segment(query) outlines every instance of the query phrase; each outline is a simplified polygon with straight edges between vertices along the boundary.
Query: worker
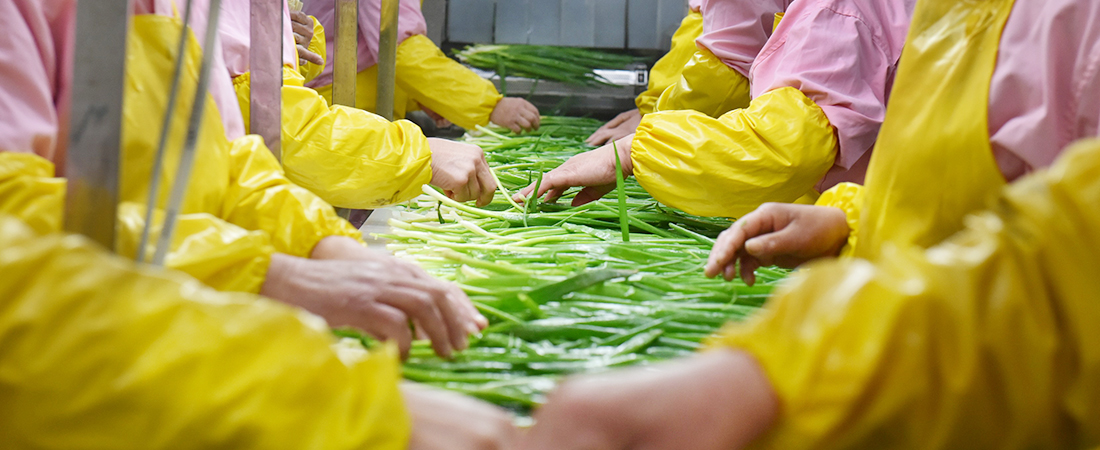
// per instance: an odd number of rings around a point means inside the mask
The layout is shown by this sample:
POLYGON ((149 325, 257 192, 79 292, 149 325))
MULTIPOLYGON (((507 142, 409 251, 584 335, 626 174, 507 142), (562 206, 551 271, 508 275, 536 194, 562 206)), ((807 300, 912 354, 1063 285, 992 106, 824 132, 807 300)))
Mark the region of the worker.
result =
MULTIPOLYGON (((711 344, 714 350, 683 361, 637 371, 613 373, 565 383, 537 415, 522 450, 593 448, 828 448, 966 448, 971 449, 1096 448, 1100 443, 1100 361, 1095 330, 1100 326, 1100 308, 1097 303, 1100 225, 1100 141, 1091 138, 1062 153, 1053 166, 994 189, 951 236, 927 247, 918 239, 893 239, 872 259, 850 258, 816 263, 795 275, 754 321, 730 328, 711 344)), ((1091 68, 1097 62, 1100 5, 1084 0, 996 0, 961 4, 950 0, 920 0, 914 18, 912 40, 901 62, 898 85, 880 144, 903 143, 913 146, 962 141, 940 155, 945 161, 961 151, 963 169, 974 171, 980 154, 996 175, 983 113, 994 72, 994 66, 1025 56, 1042 92, 1085 92, 1097 88, 1091 68), (1081 84, 1050 83, 1055 62, 1081 70, 1070 76, 1081 84), (929 137, 897 142, 893 136, 914 138, 919 131, 929 137)), ((909 200, 928 194, 930 199, 912 210, 939 209, 943 192, 974 192, 972 180, 950 172, 929 182, 946 163, 935 166, 892 166, 885 178, 903 187, 923 182, 924 192, 901 195, 909 200)), ((902 205, 887 203, 879 215, 910 214, 902 205)), ((866 195, 879 180, 876 161, 866 195)), ((1096 131, 1097 120, 1073 124, 1096 131)), ((1058 121, 1027 124, 1042 129, 1058 121)), ((978 170, 971 175, 983 179, 988 174, 978 170)), ((989 108, 989 125, 997 117, 989 108)), ((939 219, 917 223, 923 228, 939 219)))
MULTIPOLYGON (((288 179, 298 185, 307 188, 333 206, 356 209, 373 209, 407 201, 421 194, 423 185, 430 184, 439 188, 456 201, 476 200, 481 207, 491 202, 497 185, 481 150, 478 146, 442 139, 426 138, 420 128, 411 122, 402 120, 391 122, 366 111, 342 106, 331 106, 314 90, 304 87, 306 76, 316 76, 324 66, 325 40, 319 24, 314 19, 299 12, 292 15, 284 0, 282 118, 281 160, 288 179), (297 40, 309 37, 304 52, 297 40), (312 60, 301 66, 300 59, 312 60)), ((245 129, 249 130, 251 82, 250 63, 250 0, 224 0, 222 4, 222 18, 218 28, 225 61, 244 117, 245 129)))
MULTIPOLYGON (((176 271, 138 266, 120 257, 109 255, 83 238, 56 233, 41 236, 6 212, 14 193, 26 201, 38 197, 34 191, 8 192, 0 200, 0 307, 0 399, 5 411, 0 417, 0 441, 10 450, 49 448, 196 449, 230 447, 238 449, 386 449, 479 450, 505 447, 516 437, 510 414, 475 399, 402 382, 395 347, 381 346, 368 353, 345 342, 337 345, 321 319, 252 294, 217 292, 176 271)), ((0 11, 12 13, 9 1, 0 11)))
MULTIPOLYGON (((751 282, 755 266, 776 264, 792 268, 813 259, 843 255, 874 259, 885 242, 899 240, 927 247, 962 228, 964 218, 1002 185, 1032 171, 1048 166, 1072 140, 1095 136, 1100 113, 1100 82, 1091 68, 1100 51, 1094 44, 1100 36, 1100 29, 1093 29, 1091 22, 1062 24, 1050 19, 1057 27, 1038 29, 1022 17, 1040 12, 1032 2, 1018 2, 1017 9, 1029 9, 1012 15, 997 46, 991 46, 978 62, 984 72, 963 90, 947 91, 939 74, 895 90, 895 101, 901 92, 919 92, 910 103, 891 106, 897 121, 885 123, 866 188, 845 182, 824 193, 815 206, 768 204, 741 219, 718 239, 706 270, 709 276, 735 277, 735 260, 739 260, 742 276, 751 282), (949 183, 931 183, 924 179, 906 185, 896 181, 897 174, 920 168, 939 180, 966 180, 949 183), (924 109, 933 93, 952 97, 951 104, 967 104, 968 108, 945 108, 932 117, 924 109), (1077 30, 1071 34, 1054 33, 1058 29, 1077 30)), ((1076 16, 1081 5, 1059 0, 1060 8, 1076 16)), ((1076 20, 1092 17, 1082 13, 1076 20)))
MULTIPOLYGON (((538 108, 522 98, 502 97, 491 83, 443 54, 426 36, 426 23, 420 8, 420 0, 400 0, 397 35, 396 80, 393 118, 403 118, 407 111, 422 109, 436 120, 443 119, 466 129, 487 125, 491 122, 516 132, 537 129, 540 121, 538 108)), ((382 0, 370 0, 359 3, 357 69, 355 106, 370 111, 376 110, 378 44, 382 0)), ((331 56, 335 47, 335 2, 310 1, 305 3, 304 11, 319 20, 326 32, 327 52, 331 56)), ((331 102, 334 62, 331 57, 322 74, 307 84, 331 102)))
POLYGON ((748 77, 752 62, 760 51, 790 4, 791 0, 690 0, 689 13, 673 36, 671 50, 650 69, 648 89, 636 98, 637 109, 622 113, 597 130, 586 141, 589 145, 600 146, 634 134, 643 116, 656 111, 694 110, 717 118, 732 110, 749 106, 750 96, 748 77))
MULTIPOLYGON (((410 321, 421 334, 429 336, 436 351, 445 357, 467 346, 467 336, 488 324, 455 285, 434 279, 413 265, 363 246, 360 233, 336 215, 330 205, 284 178, 277 162, 257 136, 244 136, 240 115, 221 114, 237 108, 229 77, 211 77, 211 100, 202 124, 192 176, 165 265, 178 269, 219 290, 258 293, 306 309, 324 317, 332 326, 355 326, 381 339, 396 340, 404 353, 411 345, 410 321)), ((0 179, 9 185, 41 193, 33 201, 14 209, 41 234, 60 230, 65 181, 55 178, 55 166, 64 167, 67 134, 75 1, 53 0, 32 6, 21 1, 0 16, 5 32, 0 48, 6 60, 20 62, 0 74, 0 124, 0 179)), ((153 156, 171 83, 176 41, 182 24, 177 15, 183 5, 143 0, 134 2, 134 18, 128 41, 122 135, 117 252, 130 257, 153 250, 138 248, 144 220, 153 156)), ((183 65, 181 89, 170 130, 168 151, 159 192, 170 191, 198 75, 197 63, 183 65)), ((192 33, 182 57, 195 63, 201 51, 192 33)), ((195 13, 191 24, 200 36, 205 28, 205 14, 195 13)), ((156 203, 154 220, 162 220, 166 194, 156 203)), ((192 0, 197 12, 206 9, 205 2, 192 0)), ((12 195, 19 203, 26 195, 12 195)), ((160 226, 153 228, 154 242, 160 226)))
POLYGON ((844 181, 862 182, 882 120, 915 0, 833 0, 792 3, 750 69, 752 100, 748 107, 731 111, 718 118, 690 110, 661 111, 644 116, 637 134, 575 157, 544 176, 538 193, 531 185, 516 195, 517 202, 533 194, 554 201, 573 186, 585 187, 574 197, 573 205, 585 204, 610 192, 615 186, 615 150, 619 152, 624 176, 634 175, 642 186, 659 202, 701 216, 740 217, 766 202, 813 202, 822 191, 844 181))

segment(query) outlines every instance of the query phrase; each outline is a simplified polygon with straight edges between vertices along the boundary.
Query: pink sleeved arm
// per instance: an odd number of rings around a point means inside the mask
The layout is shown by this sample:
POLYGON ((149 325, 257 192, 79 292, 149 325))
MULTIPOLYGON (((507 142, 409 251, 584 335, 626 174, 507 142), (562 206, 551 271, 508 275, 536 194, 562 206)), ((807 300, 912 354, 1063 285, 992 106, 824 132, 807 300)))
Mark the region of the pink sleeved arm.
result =
POLYGON ((59 158, 63 158, 65 139, 58 139, 67 133, 69 90, 71 86, 71 61, 74 42, 73 33, 75 22, 75 1, 12 0, 0 3, 0 59, 0 151, 34 153, 52 161, 60 166, 59 158))
POLYGON ((888 95, 905 40, 915 0, 801 0, 793 3, 775 33, 758 56, 751 70, 752 94, 754 98, 766 92, 783 87, 793 87, 800 90, 822 108, 838 134, 839 148, 835 169, 845 170, 853 167, 873 146, 885 114, 888 95))
MULTIPOLYGON (((359 5, 358 28, 359 26, 357 63, 359 72, 376 65, 377 61, 381 0, 360 0, 359 5)), ((320 75, 309 82, 306 86, 317 87, 332 84, 332 72, 335 61, 335 18, 334 1, 306 1, 304 5, 303 11, 316 18, 325 30, 327 59, 326 66, 320 75)), ((420 0, 400 0, 399 7, 398 40, 399 44, 411 36, 426 34, 426 22, 420 8, 420 0)))
MULTIPOLYGON (((250 10, 250 0, 223 0, 221 4, 222 14, 220 18, 218 30, 220 43, 226 67, 230 76, 234 78, 250 71, 250 27, 251 23, 250 10)), ((297 68, 296 48, 289 11, 286 1, 282 0, 283 11, 282 56, 284 65, 297 68)))
POLYGON ((690 11, 700 12, 704 0, 689 0, 688 5, 690 11))
POLYGON ((785 11, 790 4, 791 0, 703 0, 701 11, 703 15, 703 35, 696 40, 698 46, 705 48, 721 60, 728 66, 747 77, 754 60, 771 34, 774 17, 776 13, 785 11))

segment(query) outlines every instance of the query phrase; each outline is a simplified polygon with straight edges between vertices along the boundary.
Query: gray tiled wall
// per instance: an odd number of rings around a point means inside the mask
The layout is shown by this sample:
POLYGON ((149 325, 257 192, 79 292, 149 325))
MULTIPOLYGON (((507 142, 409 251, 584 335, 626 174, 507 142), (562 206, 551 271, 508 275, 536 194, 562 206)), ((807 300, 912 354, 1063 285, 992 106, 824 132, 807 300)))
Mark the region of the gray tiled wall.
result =
POLYGON ((609 48, 668 49, 671 36, 686 13, 686 0, 447 0, 447 41, 459 42, 558 45, 609 48))

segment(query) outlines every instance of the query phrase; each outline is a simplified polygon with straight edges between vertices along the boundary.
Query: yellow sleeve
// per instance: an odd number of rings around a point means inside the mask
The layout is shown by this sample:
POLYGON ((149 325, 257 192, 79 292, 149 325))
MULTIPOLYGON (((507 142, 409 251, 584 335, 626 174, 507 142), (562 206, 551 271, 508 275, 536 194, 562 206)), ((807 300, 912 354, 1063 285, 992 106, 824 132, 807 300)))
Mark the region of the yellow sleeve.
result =
MULTIPOLYGON (((360 109, 330 105, 314 90, 304 87, 302 77, 287 68, 284 72, 283 101, 282 163, 288 179, 314 193, 330 204, 343 208, 372 209, 406 201, 420 194, 422 186, 431 180, 431 152, 426 138, 416 125, 405 120, 390 122, 378 116, 360 109)), ((233 79, 246 124, 249 112, 249 72, 233 79)))
POLYGON ((706 216, 739 217, 752 211, 764 202, 792 202, 811 190, 833 164, 838 143, 834 131, 823 111, 800 91, 788 87, 771 91, 753 100, 748 108, 731 111, 717 119, 695 111, 667 111, 646 115, 638 128, 631 149, 635 177, 656 200, 696 215, 706 216))
POLYGON ((659 98, 668 87, 676 83, 684 66, 691 60, 697 49, 694 41, 703 33, 703 18, 701 12, 691 11, 682 21, 679 27, 673 35, 670 51, 654 64, 649 73, 649 81, 647 90, 636 97, 635 104, 643 115, 653 112, 659 98))
POLYGON ((66 184, 64 179, 54 177, 55 166, 49 161, 34 154, 7 152, 0 152, 0 214, 9 215, 19 219, 38 233, 42 234, 61 231, 66 184))
POLYGON ((1007 189, 986 211, 970 216, 965 229, 933 248, 890 246, 873 264, 857 258, 812 265, 772 299, 765 314, 749 324, 729 329, 720 343, 749 351, 763 367, 780 399, 780 418, 755 448, 818 449, 880 448, 969 449, 1095 448, 1100 442, 1100 308, 1098 300, 1100 252, 1100 142, 1094 141, 1074 149, 1045 173, 1021 181, 1007 189))
POLYGON ((355 364, 344 364, 330 347, 334 340, 317 317, 252 295, 215 292, 176 272, 140 268, 121 258, 109 256, 80 237, 60 234, 37 236, 18 220, 5 215, 0 220, 0 329, 0 373, 4 373, 0 399, 7 413, 0 416, 0 442, 11 448, 58 448, 91 447, 125 449, 176 448, 405 449, 410 425, 398 391, 398 361, 391 347, 355 364))
MULTIPOLYGON (((310 51, 318 55, 327 62, 326 43, 323 27, 315 17, 309 16, 313 21, 313 36, 307 48, 310 51)), ((322 73, 325 64, 318 65, 307 61, 305 64, 299 64, 298 71, 306 83, 312 80, 322 73)))
MULTIPOLYGON (((208 214, 182 214, 179 218, 172 248, 166 259, 166 266, 185 272, 219 291, 259 292, 266 275, 272 249, 265 234, 261 232, 248 232, 208 214)), ((0 152, 0 214, 16 217, 38 234, 60 232, 65 198, 66 179, 54 178, 54 165, 43 158, 31 154, 0 152)), ((131 258, 135 255, 144 223, 144 207, 130 202, 125 202, 119 206, 116 251, 131 258)), ((159 226, 153 230, 152 238, 154 242, 160 230, 159 226)), ((157 224, 163 224, 163 214, 158 211, 157 224)))
POLYGON ((311 192, 294 184, 285 177, 281 166, 257 135, 248 135, 230 143, 229 156, 231 169, 229 185, 223 200, 223 219, 246 230, 261 230, 268 234, 275 251, 308 259, 316 243, 327 236, 346 236, 362 241, 361 233, 345 220, 337 216, 333 207, 311 192))
POLYGON ((853 183, 846 182, 837 185, 824 192, 814 204, 818 206, 833 207, 844 210, 849 228, 849 233, 847 243, 841 250, 841 257, 853 257, 857 241, 862 204, 863 186, 853 183))
POLYGON ((472 129, 479 125, 487 125, 492 112, 502 97, 491 82, 482 78, 456 61, 447 57, 425 35, 413 35, 400 44, 397 50, 396 84, 410 99, 440 115, 460 127, 472 129))
POLYGON ((712 117, 718 117, 732 110, 747 107, 750 103, 750 85, 747 78, 724 63, 706 48, 699 48, 683 68, 677 81, 673 83, 661 94, 654 107, 654 111, 692 110, 700 112, 712 117))

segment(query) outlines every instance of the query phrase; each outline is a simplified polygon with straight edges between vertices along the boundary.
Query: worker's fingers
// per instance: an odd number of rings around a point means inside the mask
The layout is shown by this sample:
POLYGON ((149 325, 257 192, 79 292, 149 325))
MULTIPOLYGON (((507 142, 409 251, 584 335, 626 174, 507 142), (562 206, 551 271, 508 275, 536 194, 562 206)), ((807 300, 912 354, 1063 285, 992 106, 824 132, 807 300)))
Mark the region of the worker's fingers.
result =
POLYGON ((755 270, 761 266, 761 262, 754 257, 746 255, 740 258, 740 271, 741 279, 749 286, 753 286, 755 283, 755 270))
MULTIPOLYGON (((468 346, 469 325, 471 321, 468 311, 458 303, 452 300, 451 293, 443 283, 433 279, 433 282, 422 286, 411 286, 415 288, 421 288, 430 295, 438 310, 442 316, 448 336, 450 345, 453 349, 458 351, 465 350, 468 346)), ((417 319, 417 329, 428 339, 432 338, 431 332, 417 319)))
POLYGON ((541 118, 540 114, 538 110, 533 104, 527 103, 523 109, 523 114, 528 120, 531 125, 531 129, 536 130, 540 127, 541 118))
POLYGON ((604 128, 600 128, 595 132, 587 138, 585 142, 589 145, 594 146, 599 146, 605 144, 609 140, 610 136, 610 131, 604 128))
POLYGON ((515 132, 519 133, 525 130, 530 129, 533 127, 531 119, 525 115, 521 112, 516 115, 514 119, 514 123, 518 126, 519 130, 515 132))
POLYGON ((319 65, 324 65, 324 59, 319 55, 315 53, 310 51, 305 47, 301 45, 297 46, 299 57, 311 63, 319 65))
POLYGON ((549 203, 553 203, 557 201, 566 192, 567 188, 552 188, 546 192, 545 202, 549 203))
POLYGON ((731 262, 725 266, 722 272, 723 278, 727 281, 732 281, 736 277, 737 267, 737 262, 731 262))
POLYGON ((587 187, 581 190, 574 198, 572 202, 572 206, 578 206, 586 204, 599 199, 603 197, 610 192, 615 189, 616 185, 612 184, 613 185, 593 186, 587 187))
POLYGON ((409 318, 400 310, 388 305, 375 303, 371 305, 370 310, 366 317, 356 323, 346 324, 364 330, 373 337, 382 341, 396 341, 403 359, 407 358, 411 347, 412 333, 408 325, 409 318))
POLYGON ((497 188, 497 185, 488 165, 484 160, 478 162, 477 177, 480 187, 477 206, 485 206, 492 202, 494 196, 497 188))
POLYGON ((390 294, 379 300, 404 312, 411 320, 420 325, 431 341, 434 351, 441 357, 448 358, 452 355, 454 347, 447 321, 444 317, 444 312, 440 310, 440 305, 447 302, 442 293, 432 289, 418 289, 411 287, 396 287, 388 292, 390 294))
POLYGON ((613 128, 619 126, 627 120, 629 116, 625 113, 621 113, 606 123, 603 127, 609 128, 613 128))
POLYGON ((712 278, 720 274, 725 267, 731 264, 739 251, 741 250, 745 240, 745 232, 741 221, 750 220, 751 214, 734 223, 730 228, 721 233, 712 249, 705 267, 705 275, 712 278))
POLYGON ((470 178, 466 183, 461 185, 459 188, 453 191, 454 195, 449 197, 459 202, 465 202, 476 198, 471 191, 472 183, 476 183, 476 180, 474 180, 472 174, 470 178))
MULTIPOLYGON (((304 37, 312 37, 313 31, 312 23, 308 24, 303 21, 295 20, 291 20, 292 27, 292 31, 296 34, 302 35, 304 37)), ((306 16, 306 20, 308 20, 308 16, 306 16)))

